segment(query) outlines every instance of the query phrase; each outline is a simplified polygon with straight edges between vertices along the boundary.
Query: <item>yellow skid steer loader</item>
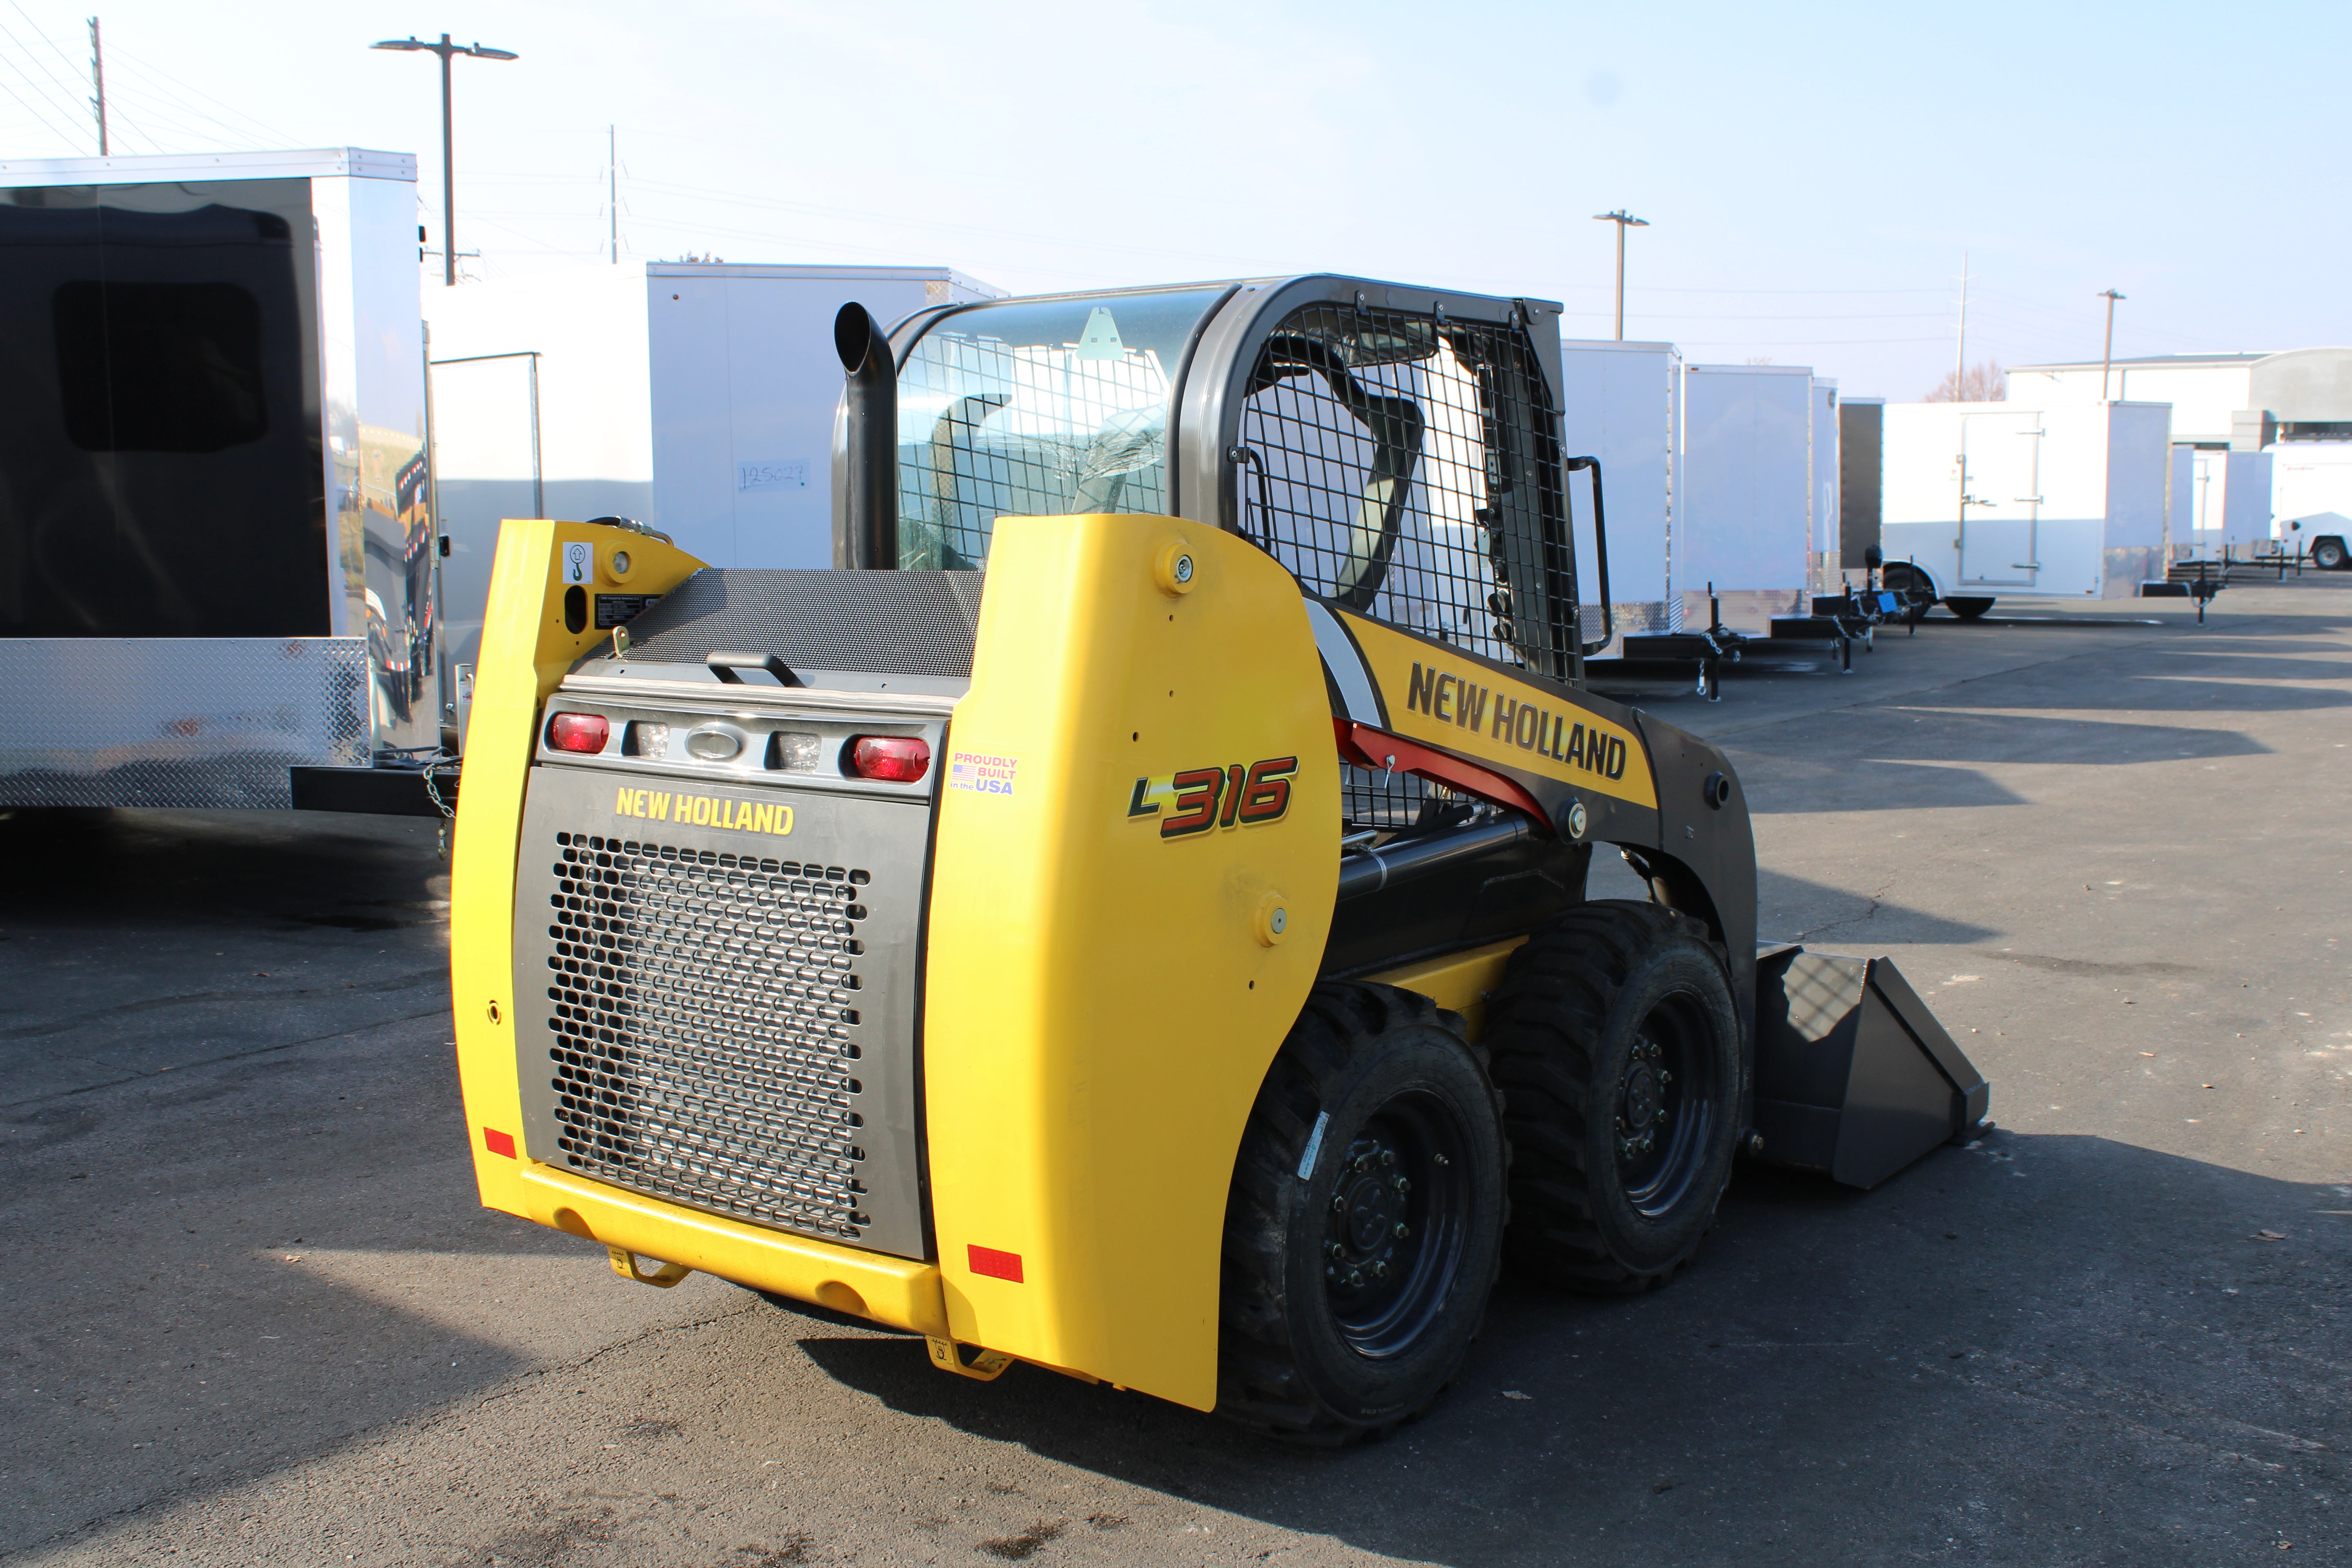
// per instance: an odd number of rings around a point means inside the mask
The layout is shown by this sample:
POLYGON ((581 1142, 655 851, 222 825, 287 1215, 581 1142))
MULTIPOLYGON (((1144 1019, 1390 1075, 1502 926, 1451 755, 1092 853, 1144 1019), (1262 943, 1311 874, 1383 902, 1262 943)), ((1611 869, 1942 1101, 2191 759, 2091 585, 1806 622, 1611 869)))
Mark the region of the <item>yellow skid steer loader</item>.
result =
POLYGON ((1599 468, 1563 447, 1557 305, 1318 276, 941 307, 885 331, 852 305, 836 324, 846 382, 834 459, 835 570, 712 569, 634 522, 509 521, 499 539, 457 823, 452 972, 465 1100, 483 1203, 604 1245, 623 1275, 663 1286, 696 1271, 925 1337, 940 1369, 992 1378, 1015 1360, 1136 1389, 1304 1442, 1342 1442, 1415 1416, 1455 1374, 1503 1264, 1581 1290, 1639 1291, 1691 1258, 1741 1152, 1869 1185, 1983 1120, 1986 1085, 1888 963, 1759 947, 1750 819, 1734 769, 1714 746, 1581 689, 1580 666, 1611 637, 1599 468), (1646 902, 1586 899, 1590 857, 1621 852, 1651 889, 1646 902), (1596 594, 1581 600, 1570 494, 1589 492, 1596 594))

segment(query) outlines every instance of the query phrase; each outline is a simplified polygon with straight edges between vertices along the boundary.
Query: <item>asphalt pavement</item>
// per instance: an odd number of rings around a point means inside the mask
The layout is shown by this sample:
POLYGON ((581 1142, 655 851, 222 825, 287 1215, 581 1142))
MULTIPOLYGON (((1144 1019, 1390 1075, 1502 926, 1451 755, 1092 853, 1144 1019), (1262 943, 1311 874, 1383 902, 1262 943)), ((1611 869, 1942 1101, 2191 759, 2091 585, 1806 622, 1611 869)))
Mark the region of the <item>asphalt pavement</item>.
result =
POLYGON ((931 1371, 919 1342, 790 1310, 703 1276, 663 1292, 617 1279, 598 1247, 477 1206, 454 1080, 446 983, 447 879, 431 823, 295 814, 25 813, 0 822, 0 1215, 15 1262, 0 1285, 0 1561, 35 1563, 683 1564, 945 1563, 1641 1564, 2299 1563, 2352 1558, 2352 576, 2228 591, 2202 627, 2177 603, 2088 605, 2038 619, 1885 634, 1853 672, 1731 677, 1719 704, 1662 693, 1654 710, 1729 747, 1757 816, 1766 936, 1894 958, 1992 1081, 1997 1132, 1861 1194, 1772 1169, 1743 1168, 1694 1268, 1651 1296, 1598 1301, 1507 1282, 1458 1384, 1429 1416, 1385 1443, 1329 1455, 1276 1447, 1198 1414, 1021 1365, 989 1385, 931 1371))

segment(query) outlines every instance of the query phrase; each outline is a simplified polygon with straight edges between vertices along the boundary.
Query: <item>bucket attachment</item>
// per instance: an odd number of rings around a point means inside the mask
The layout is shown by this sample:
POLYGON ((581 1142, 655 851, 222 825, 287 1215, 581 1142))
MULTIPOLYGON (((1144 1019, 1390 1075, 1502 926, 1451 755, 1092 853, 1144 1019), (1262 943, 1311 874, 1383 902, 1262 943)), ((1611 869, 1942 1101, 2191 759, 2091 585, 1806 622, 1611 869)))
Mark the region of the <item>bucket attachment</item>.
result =
POLYGON ((1966 1141, 1983 1131, 1990 1087, 1890 961, 1814 953, 1790 944, 1759 954, 1754 1121, 1761 1160, 1822 1172, 1843 1184, 1869 1189, 1943 1142, 1966 1141))

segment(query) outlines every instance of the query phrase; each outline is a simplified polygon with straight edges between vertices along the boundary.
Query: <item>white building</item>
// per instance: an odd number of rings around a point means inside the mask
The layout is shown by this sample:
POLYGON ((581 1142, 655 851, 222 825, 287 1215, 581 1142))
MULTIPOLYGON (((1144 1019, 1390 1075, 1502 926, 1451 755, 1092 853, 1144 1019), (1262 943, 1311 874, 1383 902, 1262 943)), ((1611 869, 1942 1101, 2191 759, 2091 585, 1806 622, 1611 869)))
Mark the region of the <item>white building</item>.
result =
POLYGON ((2031 408, 2094 405, 2102 400, 2169 404, 2173 407, 2171 440, 2177 445, 2226 447, 2231 442, 2236 413, 2256 406, 2251 392, 2253 366, 2273 356, 2263 353, 2235 353, 2154 356, 2114 360, 2106 375, 2106 391, 2102 392, 2102 362, 2095 361, 2013 367, 2008 370, 2008 400, 2031 408))
MULTIPOLYGON (((2174 555, 2217 554, 2225 544, 2237 553, 2260 540, 2285 540, 2307 551, 2330 539, 2339 559, 2352 506, 2352 347, 2316 347, 2266 353, 2187 354, 2116 360, 2106 378, 2106 395, 2116 400, 2166 401, 2173 405, 2171 443, 2192 457, 2175 456, 2169 510, 2174 555), (2267 453, 2269 467, 2242 458, 2267 453)), ((2009 372, 2011 400, 2052 407, 2097 403, 2102 395, 2099 361, 2016 367, 2009 372)))

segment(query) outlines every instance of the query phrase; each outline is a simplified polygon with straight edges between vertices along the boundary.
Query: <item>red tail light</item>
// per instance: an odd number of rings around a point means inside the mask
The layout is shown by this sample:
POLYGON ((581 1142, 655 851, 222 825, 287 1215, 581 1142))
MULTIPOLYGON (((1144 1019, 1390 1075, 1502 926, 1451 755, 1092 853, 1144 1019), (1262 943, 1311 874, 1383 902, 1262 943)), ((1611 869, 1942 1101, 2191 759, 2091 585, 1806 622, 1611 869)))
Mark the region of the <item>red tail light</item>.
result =
POLYGON ((549 729, 549 744, 555 749, 572 752, 600 753, 605 747, 611 731, 607 719, 600 715, 575 713, 559 713, 552 717, 549 729))
POLYGON ((852 771, 859 777, 895 782, 916 782, 926 774, 930 759, 930 751, 927 742, 917 737, 855 737, 850 749, 852 771))

